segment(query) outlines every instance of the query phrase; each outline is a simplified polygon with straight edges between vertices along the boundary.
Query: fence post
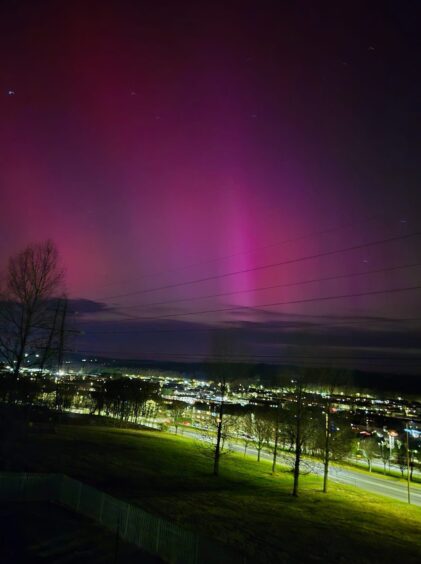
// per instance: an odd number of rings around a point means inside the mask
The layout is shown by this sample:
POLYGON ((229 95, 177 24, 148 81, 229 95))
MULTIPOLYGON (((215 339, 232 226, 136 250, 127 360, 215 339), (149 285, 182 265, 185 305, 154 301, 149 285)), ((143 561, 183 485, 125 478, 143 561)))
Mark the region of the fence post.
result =
POLYGON ((66 488, 66 482, 68 482, 68 479, 66 475, 62 474, 60 474, 59 485, 59 501, 64 504, 66 488))
POLYGON ((160 535, 161 527, 161 521, 159 518, 158 521, 156 536, 156 552, 159 556, 159 550, 160 535))
POLYGON ((82 482, 78 482, 79 486, 78 499, 77 497, 76 511, 79 511, 81 497, 82 487, 83 487, 82 482))
POLYGON ((139 530, 138 528, 139 532, 137 539, 138 546, 143 546, 142 542, 143 540, 143 534, 142 525, 140 525, 139 530))
POLYGON ((119 546, 120 527, 121 521, 121 512, 120 510, 119 514, 116 531, 115 544, 115 558, 114 560, 115 564, 118 562, 119 546))
POLYGON ((21 491, 22 501, 27 501, 26 490, 25 486, 26 486, 27 479, 27 475, 28 474, 24 473, 21 479, 21 491))
POLYGON ((102 523, 102 519, 104 503, 104 493, 101 493, 100 507, 99 518, 99 522, 102 523))
POLYGON ((199 534, 196 534, 195 537, 195 543, 194 560, 194 564, 198 564, 199 562, 199 548, 200 538, 199 534))
POLYGON ((129 518, 130 508, 130 504, 125 504, 127 505, 126 520, 125 526, 124 529, 124 535, 123 533, 124 538, 127 538, 127 534, 129 518))

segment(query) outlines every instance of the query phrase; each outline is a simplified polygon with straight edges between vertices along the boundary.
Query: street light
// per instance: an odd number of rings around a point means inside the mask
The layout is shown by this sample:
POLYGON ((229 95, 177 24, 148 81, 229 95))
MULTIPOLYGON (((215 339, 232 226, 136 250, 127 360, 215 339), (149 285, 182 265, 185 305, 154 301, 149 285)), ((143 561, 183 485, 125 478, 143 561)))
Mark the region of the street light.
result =
POLYGON ((393 451, 395 441, 395 437, 399 436, 397 435, 399 434, 395 431, 388 431, 389 445, 389 474, 391 470, 391 469, 392 449, 393 451))

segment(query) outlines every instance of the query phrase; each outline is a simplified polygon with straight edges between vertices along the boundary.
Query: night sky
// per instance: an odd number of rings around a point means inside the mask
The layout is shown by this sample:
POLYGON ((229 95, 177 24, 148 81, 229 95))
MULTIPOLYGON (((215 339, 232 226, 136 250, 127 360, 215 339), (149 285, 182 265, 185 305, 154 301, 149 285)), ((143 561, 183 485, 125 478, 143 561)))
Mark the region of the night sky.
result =
POLYGON ((303 355, 317 363, 415 372, 421 357, 421 257, 420 118, 421 83, 420 2, 315 2, 101 1, 25 2, 2 0, 0 9, 0 264, 28 242, 52 238, 58 246, 66 272, 73 326, 85 332, 71 345, 76 351, 123 357, 195 360, 210 355, 213 328, 229 328, 237 333, 233 356, 289 362, 303 355))

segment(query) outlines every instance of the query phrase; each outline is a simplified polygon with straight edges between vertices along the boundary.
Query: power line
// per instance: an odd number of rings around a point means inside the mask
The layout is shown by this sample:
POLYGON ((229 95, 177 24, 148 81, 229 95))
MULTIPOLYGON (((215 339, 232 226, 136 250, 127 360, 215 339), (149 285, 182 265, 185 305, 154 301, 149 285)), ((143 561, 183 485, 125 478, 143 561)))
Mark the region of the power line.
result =
MULTIPOLYGON (((309 329, 316 327, 331 327, 367 324, 370 323, 376 324, 385 323, 391 324, 421 321, 421 317, 405 318, 368 318, 364 317, 360 319, 344 321, 343 318, 338 317, 337 319, 330 322, 325 322, 297 321, 294 323, 289 321, 283 322, 288 324, 285 328, 292 329, 295 327, 302 328, 304 324, 309 329)), ((100 331, 95 331, 81 329, 79 335, 101 335, 124 334, 130 334, 179 333, 211 333, 214 329, 211 325, 207 328, 184 328, 162 329, 136 329, 100 331)), ((323 316, 317 316, 317 320, 323 317, 323 316)), ((332 316, 325 316, 330 319, 332 316)), ((310 318, 315 316, 307 316, 310 318)), ((248 331, 247 328, 243 330, 248 331)))
MULTIPOLYGON (((302 299, 273 302, 261 304, 257 304, 254 308, 259 308, 286 305, 291 305, 321 301, 325 301, 355 297, 360 297, 372 295, 380 295, 390 293, 396 293, 400 292, 413 291, 421 289, 421 285, 407 286, 409 287, 387 289, 345 294, 330 296, 322 296, 302 299)), ((167 314, 162 316, 153 316, 133 317, 130 321, 141 320, 155 320, 191 316, 213 313, 227 312, 241 309, 240 305, 226 308, 212 309, 197 311, 171 314, 167 314)))
MULTIPOLYGON (((211 259, 188 264, 183 266, 158 272, 143 275, 137 280, 142 280, 148 278, 170 274, 213 263, 231 259, 239 256, 256 253, 260 251, 293 243, 310 238, 328 234, 343 230, 352 227, 367 223, 385 216, 385 213, 379 213, 365 218, 358 221, 351 221, 342 225, 338 225, 334 227, 324 229, 300 235, 294 238, 287 239, 266 245, 218 257, 211 259)), ((121 285, 118 283, 116 284, 109 284, 101 287, 121 285)))
POLYGON ((420 236, 421 232, 414 232, 414 233, 395 236, 365 243, 350 246, 339 249, 335 249, 301 257, 249 268, 210 276, 182 282, 155 287, 117 295, 105 296, 98 298, 102 300, 113 299, 154 292, 161 290, 168 289, 201 283, 213 280, 225 278, 236 275, 282 266, 298 263, 308 260, 330 256, 337 254, 371 247, 391 242, 398 241, 420 236))
POLYGON ((198 296, 182 298, 175 300, 171 300, 158 302, 154 302, 147 304, 136 304, 128 306, 110 306, 102 309, 101 311, 107 311, 121 309, 133 309, 141 307, 147 308, 155 306, 178 304, 184 302, 197 301, 206 299, 252 293, 261 291, 305 285, 320 282, 324 282, 374 274, 389 272, 421 266, 421 262, 416 262, 403 265, 374 269, 363 272, 355 272, 344 274, 315 278, 307 280, 261 287, 213 294, 209 294, 204 296, 198 296))

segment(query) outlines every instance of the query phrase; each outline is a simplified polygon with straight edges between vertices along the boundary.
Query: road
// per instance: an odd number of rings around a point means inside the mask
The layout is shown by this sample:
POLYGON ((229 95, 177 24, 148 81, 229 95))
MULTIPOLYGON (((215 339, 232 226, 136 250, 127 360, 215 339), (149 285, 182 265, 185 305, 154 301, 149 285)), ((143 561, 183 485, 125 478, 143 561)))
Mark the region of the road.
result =
MULTIPOLYGON (((390 497, 402 501, 407 502, 408 498, 406 483, 390 478, 385 478, 368 473, 364 473, 343 467, 331 466, 329 474, 330 480, 343 484, 353 486, 362 489, 371 493, 390 497)), ((411 504, 421 506, 421 488, 411 484, 411 504)), ((312 462, 312 472, 322 476, 323 474, 323 465, 319 462, 312 462)), ((234 451, 244 453, 244 446, 232 443, 230 443, 230 448, 234 451)), ((183 435, 197 439, 201 437, 197 433, 183 429, 183 435)), ((261 456, 262 459, 272 460, 272 455, 262 451, 261 456)), ((257 457, 257 451, 252 448, 248 448, 247 453, 257 457)), ((286 461, 285 455, 281 452, 278 460, 280 464, 286 461)))
MULTIPOLYGON (((401 501, 408 502, 407 486, 405 483, 393 479, 383 478, 369 473, 363 474, 359 472, 343 468, 338 468, 332 467, 330 474, 330 478, 336 482, 354 486, 363 489, 372 493, 390 497, 401 501)), ((411 488, 410 492, 411 498, 411 504, 421 506, 421 489, 411 484, 411 488)))

